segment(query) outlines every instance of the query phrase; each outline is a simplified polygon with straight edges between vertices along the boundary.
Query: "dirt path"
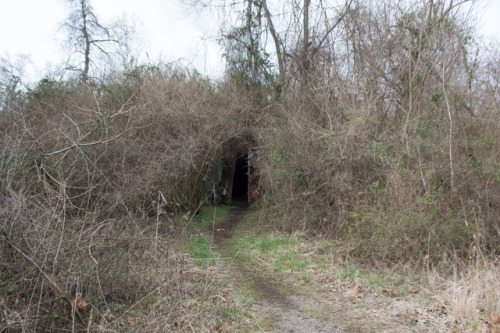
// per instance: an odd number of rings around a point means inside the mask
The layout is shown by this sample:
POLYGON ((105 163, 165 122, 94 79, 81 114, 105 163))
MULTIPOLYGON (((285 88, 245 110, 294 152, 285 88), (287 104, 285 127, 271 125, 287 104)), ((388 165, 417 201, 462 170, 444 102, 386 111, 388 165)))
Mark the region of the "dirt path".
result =
POLYGON ((230 264, 231 277, 235 279, 235 283, 247 288, 255 299, 252 309, 261 320, 260 330, 264 332, 358 332, 358 329, 348 329, 328 318, 319 318, 325 316, 321 304, 314 300, 291 291, 285 284, 276 280, 273 276, 265 275, 256 267, 250 264, 250 260, 242 254, 231 249, 225 245, 225 241, 231 239, 238 223, 247 210, 243 206, 230 211, 228 218, 223 222, 216 225, 214 233, 214 242, 224 256, 229 256, 235 258, 230 264))

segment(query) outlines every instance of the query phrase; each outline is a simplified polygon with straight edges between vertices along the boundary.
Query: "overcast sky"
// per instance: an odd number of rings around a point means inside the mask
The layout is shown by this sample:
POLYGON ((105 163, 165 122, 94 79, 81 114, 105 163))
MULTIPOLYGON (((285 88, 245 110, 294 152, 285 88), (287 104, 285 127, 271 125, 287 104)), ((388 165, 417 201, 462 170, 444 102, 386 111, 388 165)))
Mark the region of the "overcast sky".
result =
MULTIPOLYGON (((217 21, 212 14, 200 15, 176 0, 92 0, 94 11, 100 21, 105 23, 114 19, 124 19, 136 29, 141 44, 139 52, 144 60, 147 56, 154 61, 162 59, 168 62, 180 60, 183 64, 191 65, 207 75, 217 75, 220 71, 220 60, 221 54, 216 39, 218 30, 217 21)), ((0 0, 0 57, 7 58, 13 63, 20 54, 28 56, 30 60, 26 75, 32 80, 38 80, 44 69, 64 63, 63 41, 65 37, 60 28, 61 23, 67 18, 68 10, 65 0, 0 0)))
MULTIPOLYGON (((99 19, 103 22, 116 18, 125 19, 130 25, 134 25, 142 42, 141 53, 144 58, 147 50, 150 58, 154 61, 161 58, 166 61, 175 61, 180 59, 184 64, 192 65, 205 74, 216 75, 221 73, 221 55, 216 38, 218 30, 216 13, 211 13, 201 16, 185 7, 177 0, 93 0, 91 2, 99 19)), ((0 57, 14 61, 21 54, 28 56, 31 62, 27 69, 28 80, 37 80, 43 75, 45 68, 63 63, 64 59, 61 48, 64 37, 57 29, 67 16, 67 8, 64 0, 0 0, 0 57)), ((497 43, 500 30, 500 0, 483 0, 481 5, 479 27, 486 40, 497 43)))

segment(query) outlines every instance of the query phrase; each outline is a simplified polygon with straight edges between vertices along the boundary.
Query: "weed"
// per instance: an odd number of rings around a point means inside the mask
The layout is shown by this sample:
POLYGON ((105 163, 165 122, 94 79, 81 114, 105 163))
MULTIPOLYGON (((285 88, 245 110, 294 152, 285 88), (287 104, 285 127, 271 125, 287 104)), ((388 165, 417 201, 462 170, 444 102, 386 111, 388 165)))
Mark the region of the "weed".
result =
POLYGON ((255 249, 257 249, 263 252, 267 252, 270 251, 274 252, 276 251, 281 247, 290 245, 294 245, 297 243, 296 242, 289 238, 285 237, 273 237, 269 238, 266 238, 262 240, 255 242, 255 244, 250 248, 255 249))
POLYGON ((195 215, 194 220, 198 222, 200 226, 210 225, 219 223, 226 219, 230 210, 235 208, 235 206, 223 205, 217 206, 209 206, 202 209, 198 215, 195 215))
POLYGON ((209 264, 209 261, 205 260, 196 260, 199 259, 206 259, 212 257, 212 246, 210 237, 207 235, 193 235, 189 237, 188 245, 191 254, 195 260, 196 264, 199 265, 205 264, 209 264))
POLYGON ((292 251, 288 251, 281 255, 279 257, 275 262, 274 271, 289 271, 289 270, 293 271, 300 270, 308 266, 308 263, 299 251, 295 250, 290 250, 292 251))

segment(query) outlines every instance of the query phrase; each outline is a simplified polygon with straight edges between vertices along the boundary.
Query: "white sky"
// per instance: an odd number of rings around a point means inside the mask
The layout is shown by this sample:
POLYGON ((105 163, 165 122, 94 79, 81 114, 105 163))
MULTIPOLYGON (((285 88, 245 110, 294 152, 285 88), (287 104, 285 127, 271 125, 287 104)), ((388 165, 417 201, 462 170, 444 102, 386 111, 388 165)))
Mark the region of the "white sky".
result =
MULTIPOLYGON (((98 18, 103 23, 115 19, 126 19, 129 25, 134 26, 141 44, 140 49, 135 51, 145 60, 147 55, 153 61, 161 59, 167 62, 180 60, 184 64, 193 66, 203 73, 210 75, 221 75, 221 54, 216 39, 218 30, 217 19, 210 13, 201 16, 176 0, 92 0, 91 3, 98 18)), ((28 81, 38 80, 47 68, 65 63, 63 43, 65 37, 60 28, 61 23, 67 18, 68 8, 64 0, 0 0, 0 56, 14 62, 19 55, 29 56, 30 61, 27 71, 28 81)))
MULTIPOLYGON (((134 25, 143 44, 139 53, 144 57, 146 52, 153 61, 161 58, 167 62, 181 59, 184 64, 192 65, 203 73, 213 76, 221 74, 221 55, 216 38, 218 29, 216 13, 208 13, 201 16, 184 6, 177 0, 92 0, 91 2, 99 19, 103 22, 116 18, 126 18, 129 24, 134 25)), ((30 57, 30 65, 27 69, 27 78, 31 81, 38 80, 47 68, 63 63, 62 41, 64 37, 57 29, 67 16, 67 8, 64 0, 0 0, 0 58, 9 58, 13 63, 20 54, 30 57)), ((487 42, 500 43, 500 0, 486 0, 480 5, 479 24, 480 34, 484 35, 487 42)))

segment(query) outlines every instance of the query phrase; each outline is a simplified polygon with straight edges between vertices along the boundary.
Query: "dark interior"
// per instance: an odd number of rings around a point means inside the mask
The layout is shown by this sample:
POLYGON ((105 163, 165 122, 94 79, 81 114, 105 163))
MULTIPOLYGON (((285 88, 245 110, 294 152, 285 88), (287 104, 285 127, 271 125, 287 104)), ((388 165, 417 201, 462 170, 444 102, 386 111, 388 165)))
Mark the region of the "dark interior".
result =
POLYGON ((235 167, 233 182, 232 195, 232 205, 243 204, 248 204, 248 159, 247 155, 238 156, 235 167))

